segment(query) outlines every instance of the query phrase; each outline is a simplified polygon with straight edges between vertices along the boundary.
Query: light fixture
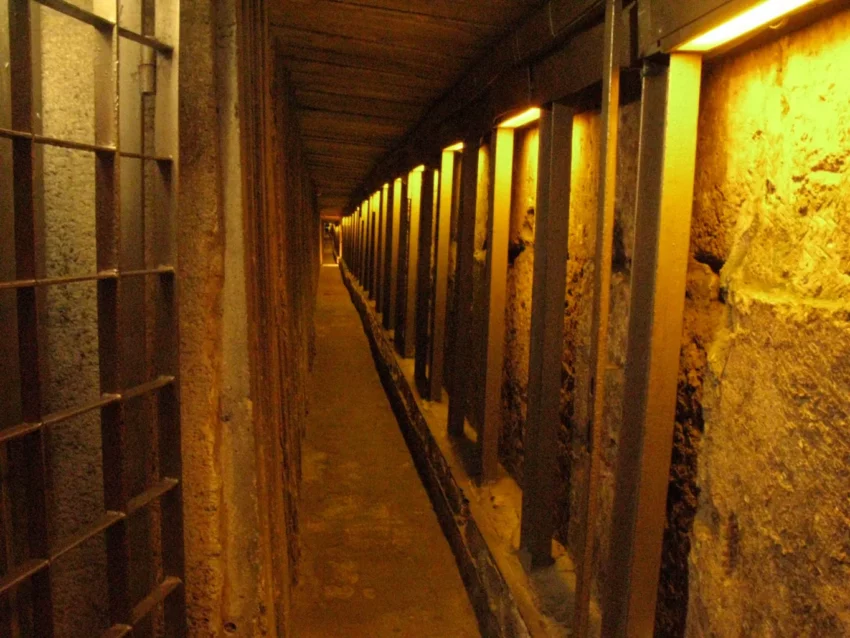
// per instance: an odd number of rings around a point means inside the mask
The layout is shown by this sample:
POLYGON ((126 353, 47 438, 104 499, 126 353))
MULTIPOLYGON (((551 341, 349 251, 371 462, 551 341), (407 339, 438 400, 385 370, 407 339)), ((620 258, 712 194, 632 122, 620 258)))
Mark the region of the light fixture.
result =
POLYGON ((540 118, 541 113, 540 109, 536 107, 532 107, 526 111, 519 114, 499 124, 499 128, 508 129, 513 129, 521 127, 536 121, 540 118))
POLYGON ((704 52, 711 50, 736 39, 767 24, 771 23, 788 14, 806 5, 811 3, 815 0, 765 0, 722 24, 694 38, 678 48, 679 51, 704 52))
POLYGON ((463 151, 464 147, 464 143, 463 142, 459 142, 455 144, 444 149, 444 152, 458 152, 463 151))
POLYGON ((412 173, 416 173, 423 172, 425 169, 425 165, 422 165, 418 166, 411 171, 412 173))

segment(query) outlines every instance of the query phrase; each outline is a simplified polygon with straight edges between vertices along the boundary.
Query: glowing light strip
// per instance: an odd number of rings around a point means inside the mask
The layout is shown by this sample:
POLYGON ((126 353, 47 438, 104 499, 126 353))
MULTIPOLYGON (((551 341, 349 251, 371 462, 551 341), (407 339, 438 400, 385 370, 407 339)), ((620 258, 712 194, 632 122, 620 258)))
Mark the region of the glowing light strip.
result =
POLYGON ((448 147, 444 149, 444 152, 458 152, 463 151, 464 147, 464 142, 460 142, 456 144, 448 147))
POLYGON ((412 169, 411 173, 415 173, 422 172, 425 170, 425 165, 421 165, 417 167, 413 169, 412 169))
POLYGON ((536 107, 533 107, 524 112, 517 115, 499 124, 499 128, 508 129, 513 129, 518 128, 539 120, 541 113, 540 109, 536 107))
POLYGON ((679 51, 705 52, 732 41, 750 32, 774 21, 806 5, 811 3, 815 0, 766 0, 711 30, 696 37, 678 48, 679 51))

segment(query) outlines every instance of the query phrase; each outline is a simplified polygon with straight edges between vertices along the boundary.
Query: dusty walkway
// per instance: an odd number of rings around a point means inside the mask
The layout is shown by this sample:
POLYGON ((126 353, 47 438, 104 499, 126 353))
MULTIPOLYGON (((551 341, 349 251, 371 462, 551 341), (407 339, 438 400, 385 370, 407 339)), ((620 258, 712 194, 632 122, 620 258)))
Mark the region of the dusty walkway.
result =
POLYGON ((415 469, 375 369, 366 337, 336 266, 322 267, 317 314, 317 355, 314 368, 310 417, 305 445, 301 521, 303 549, 300 584, 294 595, 294 635, 298 638, 345 638, 397 636, 421 638, 459 638, 479 636, 476 620, 452 554, 415 469))

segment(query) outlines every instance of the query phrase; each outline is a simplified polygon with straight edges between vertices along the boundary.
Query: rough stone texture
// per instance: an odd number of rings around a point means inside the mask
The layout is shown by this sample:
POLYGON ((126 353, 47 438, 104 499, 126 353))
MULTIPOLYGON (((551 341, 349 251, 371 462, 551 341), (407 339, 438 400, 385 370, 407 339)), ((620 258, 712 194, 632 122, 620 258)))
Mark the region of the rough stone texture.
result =
MULTIPOLYGON (((591 372, 591 333, 594 275, 596 220, 598 212, 599 156, 601 149, 601 117, 597 111, 576 115, 574 128, 573 165, 565 325, 564 371, 561 408, 562 420, 560 466, 564 479, 560 496, 558 539, 567 544, 575 556, 580 556, 582 533, 585 523, 584 502, 587 486, 587 426, 590 410, 588 403, 591 372)), ((619 428, 622 418, 623 380, 627 339, 631 259, 634 236, 635 187, 637 174, 637 150, 640 108, 636 102, 622 106, 619 125, 617 179, 609 318, 608 366, 606 371, 604 410, 601 423, 602 457, 597 518, 593 523, 596 545, 594 596, 601 596, 608 567, 608 542, 613 504, 619 428)))
POLYGON ((529 363, 534 252, 534 224, 536 203, 539 144, 539 128, 533 127, 516 131, 514 156, 510 228, 509 233, 509 259, 506 294, 505 339, 502 398, 503 406, 503 421, 500 436, 500 459, 504 467, 518 482, 522 482, 523 443, 527 413, 529 363))
POLYGON ((473 289, 471 333, 472 342, 471 347, 470 360, 473 364, 473 369, 469 371, 470 378, 468 392, 469 401, 467 418, 479 432, 484 422, 484 391, 486 367, 487 333, 489 300, 487 296, 486 283, 487 237, 487 221, 490 211, 491 153, 489 144, 484 144, 479 151, 478 184, 475 230, 475 248, 473 260, 473 289))
MULTIPOLYGON (((849 54, 850 13, 845 12, 759 48, 718 62, 706 69, 701 109, 690 283, 683 348, 678 418, 668 511, 677 536, 665 546, 678 552, 676 561, 665 564, 662 581, 688 597, 687 636, 842 636, 850 633, 850 546, 848 542, 850 461, 847 444, 850 329, 850 244, 842 230, 848 227, 846 199, 850 183, 850 89, 842 79, 842 62, 849 54), (695 504, 688 582, 682 580, 682 560, 695 504)), ((682 616, 665 621, 681 635, 682 616)))
MULTIPOLYGON (((96 269, 94 186, 94 157, 91 153, 43 146, 36 156, 42 171, 42 205, 44 241, 43 270, 48 277, 91 275, 96 269)), ((49 288, 43 294, 45 312, 42 317, 45 341, 44 410, 49 413, 84 404, 100 396, 96 286, 90 282, 49 288)), ((87 142, 94 142, 94 81, 92 47, 94 34, 91 28, 44 8, 38 9, 40 27, 41 111, 36 115, 45 135, 87 142)), ((92 412, 47 431, 50 534, 51 542, 58 543, 99 518, 104 511, 99 413, 92 412)), ((88 542, 59 561, 52 571, 53 602, 55 611, 55 629, 58 636, 96 635, 108 626, 105 543, 101 536, 88 542)))

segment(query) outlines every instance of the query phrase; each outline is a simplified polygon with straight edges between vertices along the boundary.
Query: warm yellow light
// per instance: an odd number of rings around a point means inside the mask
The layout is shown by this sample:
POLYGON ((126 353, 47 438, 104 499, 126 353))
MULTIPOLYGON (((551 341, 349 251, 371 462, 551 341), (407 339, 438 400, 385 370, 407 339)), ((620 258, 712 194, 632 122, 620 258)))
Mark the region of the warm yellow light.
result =
POLYGON ((425 169, 425 165, 421 165, 411 170, 413 171, 410 172, 414 173, 423 172, 425 169))
POLYGON ((464 143, 462 142, 458 142, 458 143, 448 147, 444 149, 444 152, 458 152, 463 151, 464 147, 464 143))
POLYGON ((518 128, 539 120, 541 113, 540 108, 534 107, 499 124, 499 128, 510 129, 518 128))
POLYGON ((815 0, 766 0, 721 25, 691 40, 677 49, 681 51, 705 52, 732 41, 756 29, 772 22, 806 5, 811 3, 815 0))

